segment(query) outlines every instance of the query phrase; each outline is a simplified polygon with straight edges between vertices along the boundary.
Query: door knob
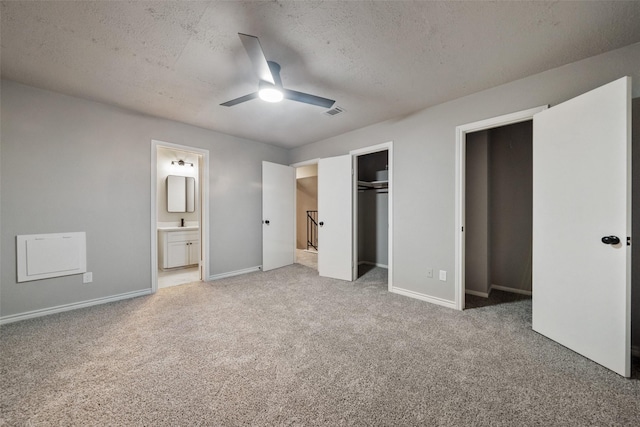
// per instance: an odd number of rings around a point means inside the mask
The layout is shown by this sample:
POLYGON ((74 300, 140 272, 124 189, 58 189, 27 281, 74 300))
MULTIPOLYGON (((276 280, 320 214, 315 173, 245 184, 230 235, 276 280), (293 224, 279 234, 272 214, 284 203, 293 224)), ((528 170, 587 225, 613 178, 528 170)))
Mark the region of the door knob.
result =
POLYGON ((615 245, 620 243, 620 239, 616 236, 605 236, 601 238, 602 243, 606 244, 615 245))
POLYGON ((265 220, 264 222, 267 226, 268 224, 269 226, 270 222, 269 220, 265 220))
POLYGON ((323 223, 322 221, 318 223, 320 227, 321 225, 321 228, 324 224, 324 221, 323 223))

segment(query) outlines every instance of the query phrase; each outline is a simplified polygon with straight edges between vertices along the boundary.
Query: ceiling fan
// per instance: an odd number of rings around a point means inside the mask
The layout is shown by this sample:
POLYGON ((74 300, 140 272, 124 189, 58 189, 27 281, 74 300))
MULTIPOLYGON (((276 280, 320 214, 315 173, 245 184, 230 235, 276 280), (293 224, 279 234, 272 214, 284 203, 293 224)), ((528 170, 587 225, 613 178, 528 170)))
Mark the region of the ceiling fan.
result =
POLYGON ((257 37, 240 33, 238 34, 251 61, 255 71, 259 79, 258 91, 220 104, 222 106, 230 107, 259 97, 268 102, 279 102, 283 99, 287 99, 295 101, 327 108, 331 108, 336 101, 333 100, 284 88, 280 77, 280 65, 272 61, 267 61, 257 37))

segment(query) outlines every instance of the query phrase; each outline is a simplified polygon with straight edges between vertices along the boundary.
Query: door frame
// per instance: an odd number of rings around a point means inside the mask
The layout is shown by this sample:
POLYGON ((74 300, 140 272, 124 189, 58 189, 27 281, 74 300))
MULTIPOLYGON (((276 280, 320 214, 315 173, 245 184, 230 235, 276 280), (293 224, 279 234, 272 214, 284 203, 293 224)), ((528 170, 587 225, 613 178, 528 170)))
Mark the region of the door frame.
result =
POLYGON ((384 151, 388 151, 388 250, 388 291, 393 293, 393 194, 393 141, 353 150, 348 153, 352 156, 352 184, 353 188, 352 203, 352 216, 353 242, 352 240, 353 267, 352 276, 357 280, 358 256, 358 228, 357 217, 358 219, 357 202, 358 187, 357 178, 357 157, 368 154, 384 151))
POLYGON ((462 125, 456 127, 455 195, 455 296, 454 307, 458 310, 464 310, 465 306, 465 235, 463 229, 465 225, 465 203, 466 191, 465 187, 466 167, 466 134, 484 130, 532 120, 534 115, 550 107, 547 105, 507 114, 475 122, 462 125))
POLYGON ((209 221, 209 150, 167 142, 156 140, 151 140, 151 205, 150 209, 151 227, 151 290, 154 294, 158 289, 158 247, 157 224, 157 154, 158 148, 162 148, 173 149, 197 154, 199 159, 199 164, 198 177, 200 185, 200 208, 199 217, 201 258, 199 264, 201 280, 208 280, 210 270, 208 237, 209 221))

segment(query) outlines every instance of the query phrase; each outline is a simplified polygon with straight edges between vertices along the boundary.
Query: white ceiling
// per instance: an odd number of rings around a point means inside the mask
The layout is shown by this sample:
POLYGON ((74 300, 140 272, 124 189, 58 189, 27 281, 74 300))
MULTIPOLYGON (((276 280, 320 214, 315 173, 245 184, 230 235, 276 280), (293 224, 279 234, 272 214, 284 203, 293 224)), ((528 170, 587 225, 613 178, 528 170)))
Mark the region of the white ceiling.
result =
POLYGON ((3 78, 186 123, 284 147, 299 146, 417 110, 640 41, 640 1, 590 2, 469 2, 253 1, 211 2, 161 1, 144 2, 94 1, 51 2, 3 1, 1 5, 1 72, 3 78), (288 101, 272 105, 257 99, 229 108, 218 104, 255 91, 258 83, 237 32, 258 36, 268 59, 281 64, 284 87, 333 99, 347 112, 330 118, 324 108, 288 101))

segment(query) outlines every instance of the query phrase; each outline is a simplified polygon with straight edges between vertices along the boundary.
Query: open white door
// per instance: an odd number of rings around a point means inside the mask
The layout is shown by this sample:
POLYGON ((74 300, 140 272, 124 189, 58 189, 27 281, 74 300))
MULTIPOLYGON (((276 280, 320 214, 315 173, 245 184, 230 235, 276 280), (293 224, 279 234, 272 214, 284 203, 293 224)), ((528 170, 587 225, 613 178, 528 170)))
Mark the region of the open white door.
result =
POLYGON ((291 167, 262 161, 262 208, 263 230, 263 272, 295 263, 294 249, 295 245, 295 218, 295 169, 291 167))
POLYGON ((533 127, 533 330, 626 377, 630 376, 630 249, 627 245, 627 236, 631 236, 630 139, 631 78, 625 77, 534 115, 533 127))
POLYGON ((352 200, 353 185, 352 178, 352 155, 345 155, 324 159, 320 159, 318 165, 318 217, 319 221, 318 236, 318 267, 319 275, 349 281, 353 280, 352 273, 352 200))

